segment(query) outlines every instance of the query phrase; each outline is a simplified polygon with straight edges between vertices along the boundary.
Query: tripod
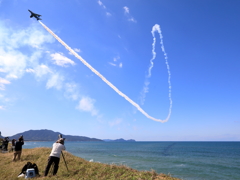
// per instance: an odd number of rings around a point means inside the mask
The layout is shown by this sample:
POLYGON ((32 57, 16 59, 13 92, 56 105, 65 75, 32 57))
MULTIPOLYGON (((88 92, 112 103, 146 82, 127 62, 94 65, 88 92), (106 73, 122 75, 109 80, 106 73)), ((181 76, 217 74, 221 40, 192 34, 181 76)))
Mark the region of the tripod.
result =
MULTIPOLYGON (((66 163, 64 155, 62 151, 61 152, 62 156, 65 163, 65 165, 68 171, 69 171, 68 168, 67 163, 66 163)), ((62 138, 62 134, 60 134, 59 133, 58 138, 62 138)), ((65 141, 65 138, 64 139, 65 141)))
POLYGON ((65 163, 65 165, 68 171, 69 171, 68 168, 67 163, 66 163, 64 155, 62 151, 61 152, 62 156, 65 163))

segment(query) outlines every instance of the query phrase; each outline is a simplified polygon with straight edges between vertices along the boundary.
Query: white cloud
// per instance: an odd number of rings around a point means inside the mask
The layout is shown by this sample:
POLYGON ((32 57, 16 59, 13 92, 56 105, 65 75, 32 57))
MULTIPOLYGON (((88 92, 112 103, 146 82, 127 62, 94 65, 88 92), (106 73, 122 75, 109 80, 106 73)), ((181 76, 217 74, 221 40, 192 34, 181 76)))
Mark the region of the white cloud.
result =
POLYGON ((34 48, 39 48, 41 49, 42 44, 46 42, 53 42, 54 40, 52 36, 51 35, 46 33, 37 26, 31 26, 31 27, 19 30, 13 29, 6 27, 4 27, 1 23, 0 28, 0 32, 1 41, 0 45, 5 45, 5 49, 11 50, 9 49, 15 49, 24 46, 30 46, 34 48))
POLYGON ((129 14, 129 9, 126 5, 125 7, 123 7, 125 13, 128 14, 129 14))
POLYGON ((115 62, 119 60, 121 58, 118 56, 116 57, 113 58, 113 59, 115 62))
POLYGON ((30 73, 34 73, 35 72, 34 69, 29 68, 25 70, 27 71, 26 72, 30 73))
POLYGON ((75 83, 66 83, 65 86, 65 92, 64 94, 66 98, 71 98, 69 99, 75 100, 79 99, 79 95, 80 97, 79 93, 78 89, 79 89, 77 84, 75 83))
POLYGON ((123 64, 121 63, 119 63, 119 67, 122 68, 123 64))
POLYGON ((136 24, 137 21, 132 17, 128 19, 128 21, 135 22, 136 24))
POLYGON ((5 86, 6 84, 10 84, 11 82, 5 79, 0 77, 0 90, 5 90, 5 86))
POLYGON ((109 12, 106 12, 106 8, 107 10, 106 6, 101 2, 103 1, 98 0, 98 2, 99 6, 103 7, 105 9, 106 15, 107 16, 109 17, 113 15, 109 12))
POLYGON ((50 73, 52 73, 52 72, 49 67, 43 64, 40 65, 39 65, 34 69, 35 73, 35 74, 37 77, 41 77, 50 73))
POLYGON ((113 58, 114 63, 110 62, 108 63, 111 65, 116 67, 117 66, 120 68, 122 68, 122 64, 121 61, 118 65, 116 64, 117 62, 120 58, 119 56, 113 58))
MULTIPOLYGON (((19 29, 12 29, 8 26, 1 22, 0 23, 0 40, 1 38, 0 45, 0 72, 4 73, 5 78, 8 80, 15 79, 15 80, 21 78, 27 71, 27 69, 34 69, 38 64, 39 60, 42 55, 41 45, 45 43, 53 42, 54 40, 52 36, 43 31, 39 30, 39 27, 34 25, 28 28, 17 30, 19 29)), ((4 89, 4 85, 1 83, 1 89, 4 89)))
POLYGON ((108 12, 106 12, 107 17, 108 16, 112 16, 112 14, 108 12))
POLYGON ((124 14, 128 17, 128 21, 130 21, 136 23, 137 21, 130 15, 130 11, 128 7, 126 6, 122 8, 124 9, 124 14))
POLYGON ((106 6, 99 0, 98 0, 98 4, 105 9, 106 9, 106 6))
MULTIPOLYGON (((58 90, 63 90, 64 96, 75 101, 80 99, 79 89, 79 85, 65 81, 66 77, 55 69, 50 68, 52 65, 45 62, 46 58, 43 59, 44 56, 49 58, 48 61, 51 57, 54 63, 59 66, 75 65, 74 61, 66 57, 60 53, 55 53, 51 54, 51 49, 49 50, 44 49, 46 43, 50 43, 54 42, 54 38, 43 29, 42 31, 38 25, 34 24, 31 27, 21 30, 12 29, 5 25, 0 21, 0 71, 1 75, 0 80, 0 90, 5 90, 5 86, 12 83, 12 79, 14 80, 19 79, 28 74, 28 75, 33 74, 37 80, 46 80, 46 89, 54 88, 58 90)), ((94 116, 100 117, 97 110, 94 106, 95 100, 88 97, 83 97, 79 102, 77 109, 84 111, 89 112, 94 116)), ((5 109, 10 101, 8 97, 0 94, 0 110, 5 109)), ((81 52, 80 49, 75 48, 74 50, 77 52, 81 52)), ((7 92, 5 91, 0 91, 1 92, 7 92)))
POLYGON ((109 62, 110 65, 115 66, 116 66, 116 64, 109 62))
POLYGON ((74 61, 73 61, 65 56, 61 53, 56 53, 49 55, 52 57, 53 63, 59 66, 66 67, 67 65, 68 64, 75 65, 74 61))
POLYGON ((1 102, 9 102, 10 100, 10 99, 5 97, 5 95, 1 94, 0 93, 0 98, 1 102))
POLYGON ((98 115, 98 111, 96 110, 94 106, 95 100, 90 98, 91 97, 83 97, 79 102, 79 104, 76 108, 79 110, 89 112, 93 115, 91 116, 95 116, 98 115))
POLYGON ((4 69, 0 68, 0 72, 6 72, 4 69))
MULTIPOLYGON (((79 50, 81 49, 75 48, 73 50, 78 53, 81 53, 83 51, 79 50)), ((68 53, 71 55, 74 55, 69 51, 68 53)))
POLYGON ((43 79, 47 79, 46 88, 48 89, 52 88, 56 88, 57 90, 61 90, 64 84, 64 80, 65 80, 64 76, 57 72, 49 68, 47 65, 41 64, 42 65, 38 65, 33 71, 32 69, 30 70, 29 71, 34 73, 37 79, 39 80, 43 79))
POLYGON ((74 48, 74 51, 79 52, 81 52, 81 50, 76 48, 74 48))
POLYGON ((8 74, 6 77, 6 78, 11 79, 17 79, 19 77, 14 74, 8 74))
POLYGON ((26 56, 20 52, 15 50, 9 50, 5 51, 3 46, 0 46, 0 66, 2 70, 2 72, 5 72, 6 74, 6 76, 13 76, 20 78, 24 74, 23 70, 26 66, 26 64, 27 56, 26 56))
POLYGON ((53 74, 52 74, 50 78, 48 80, 46 86, 47 89, 53 88, 57 88, 55 89, 59 90, 61 89, 63 85, 64 77, 60 75, 57 73, 53 74))
POLYGON ((119 118, 113 121, 110 121, 109 124, 111 127, 114 126, 119 125, 122 121, 123 120, 119 118))
POLYGON ((4 110, 6 109, 2 106, 0 106, 0 110, 4 110))

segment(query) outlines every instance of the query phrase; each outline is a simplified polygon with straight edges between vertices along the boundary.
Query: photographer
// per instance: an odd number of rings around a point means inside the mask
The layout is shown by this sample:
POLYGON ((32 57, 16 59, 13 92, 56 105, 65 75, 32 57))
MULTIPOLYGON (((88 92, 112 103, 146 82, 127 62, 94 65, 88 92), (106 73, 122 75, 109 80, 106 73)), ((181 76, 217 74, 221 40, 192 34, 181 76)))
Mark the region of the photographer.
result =
POLYGON ((15 161, 16 160, 16 156, 18 161, 19 159, 20 161, 22 150, 22 145, 24 145, 24 141, 23 136, 20 136, 18 141, 15 143, 14 154, 13 161, 15 161))
POLYGON ((48 163, 45 170, 45 176, 47 176, 50 168, 52 164, 53 162, 54 164, 53 176, 54 175, 56 175, 58 170, 58 166, 60 161, 61 151, 66 149, 64 145, 64 140, 63 138, 59 138, 53 145, 53 147, 50 155, 48 159, 48 163))

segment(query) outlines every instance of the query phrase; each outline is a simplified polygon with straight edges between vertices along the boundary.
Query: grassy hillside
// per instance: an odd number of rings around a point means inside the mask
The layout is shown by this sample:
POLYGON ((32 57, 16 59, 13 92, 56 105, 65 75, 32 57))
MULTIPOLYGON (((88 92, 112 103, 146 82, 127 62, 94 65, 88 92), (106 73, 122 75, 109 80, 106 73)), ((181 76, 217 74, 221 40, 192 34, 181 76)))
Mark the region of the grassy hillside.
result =
POLYGON ((125 166, 121 166, 104 164, 95 162, 89 162, 81 158, 75 156, 67 152, 64 152, 64 156, 68 166, 69 172, 67 170, 64 162, 62 156, 61 158, 58 171, 57 176, 53 176, 49 174, 47 178, 43 178, 45 167, 47 164, 47 160, 51 150, 50 148, 36 148, 32 149, 23 149, 22 157, 20 161, 12 162, 13 153, 0 153, 0 179, 8 180, 21 179, 25 178, 17 178, 18 174, 20 173, 22 168, 28 161, 35 162, 38 166, 41 176, 34 179, 42 179, 75 180, 79 179, 92 180, 90 179, 97 180, 145 180, 149 179, 154 180, 161 180, 159 179, 168 180, 177 180, 177 178, 173 178, 167 175, 162 174, 158 174, 154 171, 138 171, 125 166))

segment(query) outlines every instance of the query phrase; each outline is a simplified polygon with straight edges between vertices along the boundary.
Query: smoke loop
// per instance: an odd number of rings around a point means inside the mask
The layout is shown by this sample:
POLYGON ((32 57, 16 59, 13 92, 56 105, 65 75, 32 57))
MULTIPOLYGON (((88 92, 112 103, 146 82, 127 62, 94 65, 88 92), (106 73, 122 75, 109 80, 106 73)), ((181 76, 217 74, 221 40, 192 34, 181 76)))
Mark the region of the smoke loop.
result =
MULTIPOLYGON (((155 121, 161 122, 163 123, 168 121, 170 117, 171 111, 169 112, 169 114, 167 118, 165 120, 157 119, 149 115, 136 103, 132 100, 126 95, 123 93, 116 87, 110 82, 102 75, 95 69, 89 64, 80 56, 71 48, 56 35, 45 25, 40 21, 37 21, 52 35, 68 50, 77 58, 86 66, 93 72, 98 76, 108 85, 117 93, 124 98, 130 103, 134 106, 144 115, 148 118, 155 121)), ((167 59, 165 58, 166 59, 166 63, 167 63, 167 59)), ((170 109, 171 110, 171 106, 170 105, 170 109)), ((169 71, 169 66, 168 69, 169 71)), ((172 103, 170 103, 171 104, 172 106, 172 103)), ((170 79, 169 80, 170 82, 170 79)))

